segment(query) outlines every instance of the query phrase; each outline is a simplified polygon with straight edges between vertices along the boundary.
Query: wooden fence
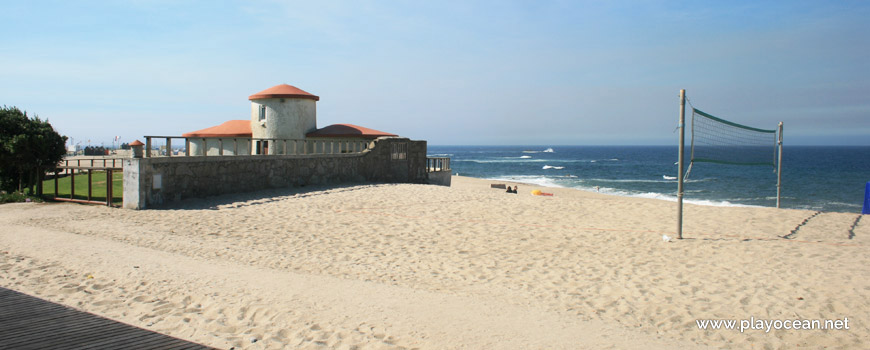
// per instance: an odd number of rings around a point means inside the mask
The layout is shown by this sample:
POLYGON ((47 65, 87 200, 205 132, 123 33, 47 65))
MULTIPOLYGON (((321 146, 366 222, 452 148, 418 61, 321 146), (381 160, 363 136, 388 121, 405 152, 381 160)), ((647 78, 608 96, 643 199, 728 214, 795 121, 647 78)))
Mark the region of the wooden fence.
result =
MULTIPOLYGON (((54 190, 54 194, 49 194, 53 200, 92 204, 101 204, 109 206, 115 205, 113 200, 114 195, 113 187, 114 183, 113 174, 122 173, 122 159, 114 158, 92 158, 90 159, 68 159, 63 161, 58 165, 53 174, 54 190), (95 200, 94 191, 94 178, 95 172, 105 172, 105 200, 101 201, 95 200), (77 198, 76 193, 76 184, 75 180, 77 176, 87 176, 87 194, 85 195, 80 191, 78 196, 84 198, 77 198), (60 197, 60 187, 59 183, 60 179, 65 177, 69 177, 69 197, 60 197)), ((44 186, 40 186, 40 196, 46 196, 44 186)))

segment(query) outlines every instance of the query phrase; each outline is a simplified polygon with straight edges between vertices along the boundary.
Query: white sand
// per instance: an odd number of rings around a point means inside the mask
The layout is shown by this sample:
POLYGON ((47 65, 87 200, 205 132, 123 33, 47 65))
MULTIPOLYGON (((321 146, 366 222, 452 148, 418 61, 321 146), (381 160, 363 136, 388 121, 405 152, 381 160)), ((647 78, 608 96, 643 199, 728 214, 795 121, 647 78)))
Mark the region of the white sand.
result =
POLYGON ((75 204, 0 204, 0 285, 121 321, 220 348, 281 348, 562 349, 803 348, 867 348, 870 286, 870 218, 863 218, 853 229, 857 214, 823 213, 815 216, 787 239, 782 239, 815 212, 764 208, 686 206, 685 241, 664 243, 661 235, 675 232, 674 202, 609 196, 566 189, 542 189, 555 197, 529 196, 534 186, 520 184, 518 196, 489 188, 489 181, 454 176, 452 188, 422 185, 366 185, 320 189, 271 191, 185 202, 182 209, 133 211, 75 204), (849 319, 850 330, 698 330, 695 319, 849 319))

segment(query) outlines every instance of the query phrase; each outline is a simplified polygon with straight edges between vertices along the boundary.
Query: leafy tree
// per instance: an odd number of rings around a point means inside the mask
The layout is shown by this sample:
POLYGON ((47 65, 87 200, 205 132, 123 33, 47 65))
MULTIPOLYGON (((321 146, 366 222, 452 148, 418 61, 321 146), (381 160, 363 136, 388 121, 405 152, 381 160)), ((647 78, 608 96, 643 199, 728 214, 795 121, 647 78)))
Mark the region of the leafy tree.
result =
POLYGON ((46 171, 52 169, 62 160, 65 153, 65 145, 67 138, 57 133, 48 121, 43 121, 37 116, 28 118, 26 113, 15 107, 9 107, 3 106, 0 110, 0 188, 7 191, 22 190, 23 186, 29 187, 35 183, 39 184, 46 171))

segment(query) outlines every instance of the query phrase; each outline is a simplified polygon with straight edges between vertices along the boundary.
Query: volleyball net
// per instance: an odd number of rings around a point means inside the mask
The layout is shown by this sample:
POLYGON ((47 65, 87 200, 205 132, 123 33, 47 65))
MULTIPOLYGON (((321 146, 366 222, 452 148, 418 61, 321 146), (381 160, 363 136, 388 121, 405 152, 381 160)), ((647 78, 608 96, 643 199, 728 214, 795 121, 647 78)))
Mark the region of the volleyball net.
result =
POLYGON ((678 127, 680 131, 679 140, 678 162, 677 215, 677 238, 682 240, 684 183, 688 178, 694 162, 704 162, 737 165, 758 165, 773 166, 777 175, 776 194, 776 207, 780 208, 781 204, 782 148, 782 138, 783 122, 779 123, 778 130, 759 129, 721 119, 692 107, 692 119, 690 153, 688 168, 684 168, 685 162, 685 132, 686 126, 685 113, 686 97, 684 88, 680 93, 680 115, 678 127))
POLYGON ((737 165, 764 165, 775 166, 777 152, 777 131, 755 128, 721 119, 697 109, 693 108, 689 165, 686 177, 690 174, 693 163, 702 162, 737 165))

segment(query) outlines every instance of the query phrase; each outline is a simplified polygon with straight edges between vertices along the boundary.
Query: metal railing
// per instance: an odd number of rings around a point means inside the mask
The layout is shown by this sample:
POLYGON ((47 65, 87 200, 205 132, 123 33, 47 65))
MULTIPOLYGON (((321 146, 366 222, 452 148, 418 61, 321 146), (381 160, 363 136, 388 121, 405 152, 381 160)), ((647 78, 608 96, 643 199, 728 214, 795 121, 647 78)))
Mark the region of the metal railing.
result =
POLYGON ((158 156, 172 156, 172 139, 181 139, 184 145, 184 156, 217 156, 234 155, 238 156, 257 155, 312 155, 335 154, 347 154, 360 153, 373 147, 372 140, 330 139, 287 139, 232 137, 194 137, 172 136, 144 136, 146 140, 144 157, 154 157, 152 139, 165 139, 165 155, 158 152, 158 156), (217 147, 217 154, 209 154, 210 147, 217 147), (197 149, 196 154, 192 154, 191 149, 192 143, 197 149))
POLYGON ((443 158, 437 157, 439 158, 427 157, 427 172, 447 171, 451 170, 450 165, 450 158, 443 158))

